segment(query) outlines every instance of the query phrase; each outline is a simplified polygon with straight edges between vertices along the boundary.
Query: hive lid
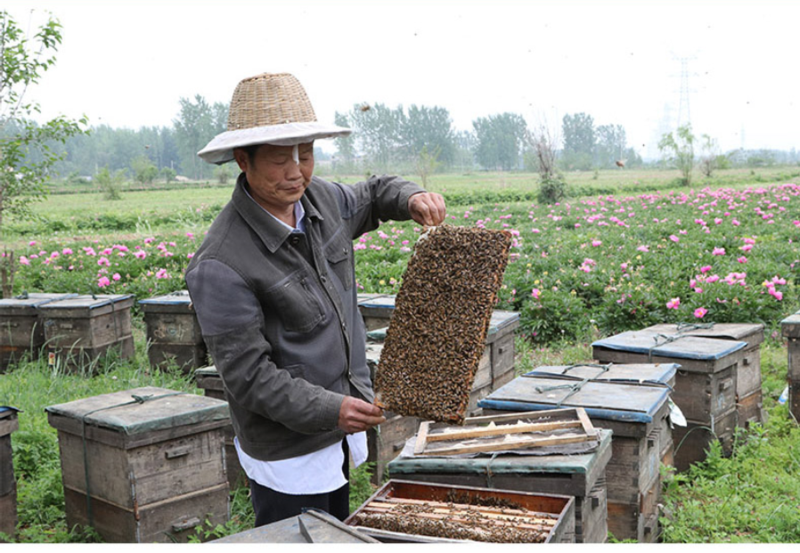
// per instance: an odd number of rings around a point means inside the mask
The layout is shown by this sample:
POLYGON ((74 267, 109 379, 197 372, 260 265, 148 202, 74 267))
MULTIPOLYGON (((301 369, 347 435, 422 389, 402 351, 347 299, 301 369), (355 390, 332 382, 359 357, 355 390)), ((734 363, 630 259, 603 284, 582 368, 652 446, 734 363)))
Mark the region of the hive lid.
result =
POLYGON ((478 402, 478 406, 484 408, 509 411, 546 410, 557 408, 582 407, 590 417, 602 419, 648 423, 653 421, 654 415, 669 398, 669 387, 634 386, 609 382, 587 382, 575 389, 576 384, 557 378, 531 377, 518 377, 478 402))
POLYGON ((8 406, 0 406, 0 419, 9 417, 16 416, 16 413, 20 411, 20 410, 14 407, 8 406))
POLYGON ((81 295, 50 302, 42 306, 45 309, 66 309, 85 308, 91 310, 106 306, 115 304, 135 297, 131 294, 101 295, 81 295))
MULTIPOLYGON (((81 421, 85 420, 86 425, 105 428, 131 435, 197 424, 205 422, 228 420, 229 410, 227 402, 203 396, 156 387, 143 387, 134 389, 106 394, 46 407, 48 414, 81 421)), ((51 416, 50 421, 58 428, 58 421, 51 416)))
POLYGON ((743 341, 751 345, 762 344, 764 337, 763 333, 764 325, 760 323, 710 323, 708 324, 660 324, 649 327, 643 330, 671 336, 680 335, 743 341))
POLYGON ((590 379, 596 381, 613 382, 623 384, 665 384, 674 379, 680 365, 672 363, 657 363, 653 364, 609 364, 605 365, 585 364, 550 366, 542 366, 522 375, 528 377, 562 378, 572 380, 590 379))
POLYGON ((208 366, 206 367, 202 367, 195 370, 195 376, 219 376, 219 372, 217 370, 215 366, 208 366))
POLYGON ((0 310, 11 308, 35 308, 50 302, 78 296, 77 294, 63 293, 29 293, 12 298, 0 299, 0 310))
POLYGON ((139 304, 148 305, 187 305, 191 303, 191 299, 187 290, 181 290, 164 295, 151 298, 143 299, 138 301, 139 304))
POLYGON ((677 337, 668 337, 658 333, 643 330, 641 331, 629 331, 592 343, 592 347, 601 347, 609 349, 634 353, 648 354, 653 356, 699 360, 719 360, 748 346, 745 342, 688 336, 677 337))

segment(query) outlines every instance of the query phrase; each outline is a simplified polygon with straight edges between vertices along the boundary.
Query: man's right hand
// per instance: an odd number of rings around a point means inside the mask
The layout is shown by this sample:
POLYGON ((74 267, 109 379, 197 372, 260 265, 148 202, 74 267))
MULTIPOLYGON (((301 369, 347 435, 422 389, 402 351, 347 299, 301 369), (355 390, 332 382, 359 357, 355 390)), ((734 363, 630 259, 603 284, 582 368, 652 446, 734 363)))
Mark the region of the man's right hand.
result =
POLYGON ((376 406, 354 397, 350 396, 345 396, 340 408, 338 426, 348 434, 352 434, 367 430, 385 421, 382 410, 376 406))

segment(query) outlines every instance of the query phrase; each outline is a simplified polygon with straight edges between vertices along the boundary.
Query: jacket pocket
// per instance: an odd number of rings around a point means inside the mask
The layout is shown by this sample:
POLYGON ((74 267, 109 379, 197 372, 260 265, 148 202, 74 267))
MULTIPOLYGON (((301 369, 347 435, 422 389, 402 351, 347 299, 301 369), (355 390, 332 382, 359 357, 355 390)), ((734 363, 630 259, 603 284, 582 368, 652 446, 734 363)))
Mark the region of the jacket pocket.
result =
POLYGON ((313 291, 311 282, 305 273, 295 273, 279 284, 267 291, 268 303, 273 306, 282 324, 287 331, 304 333, 313 330, 320 322, 324 316, 321 303, 317 295, 313 291))
MULTIPOLYGON (((350 290, 353 285, 353 266, 351 259, 352 244, 346 239, 336 239, 326 246, 325 251, 325 256, 331 270, 339 280, 342 285, 344 290, 350 290)), ((345 236, 341 233, 340 236, 345 236)))

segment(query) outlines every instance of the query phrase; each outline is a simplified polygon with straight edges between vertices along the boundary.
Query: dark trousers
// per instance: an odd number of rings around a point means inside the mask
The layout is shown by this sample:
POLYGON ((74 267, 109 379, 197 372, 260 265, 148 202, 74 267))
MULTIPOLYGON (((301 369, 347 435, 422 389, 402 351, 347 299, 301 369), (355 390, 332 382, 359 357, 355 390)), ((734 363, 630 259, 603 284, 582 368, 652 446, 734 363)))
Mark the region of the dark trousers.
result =
MULTIPOLYGON (((331 492, 318 494, 298 495, 284 494, 250 480, 251 499, 255 513, 255 527, 260 526, 301 514, 303 509, 313 507, 324 511, 343 521, 349 516, 349 482, 340 488, 331 492)), ((349 449, 346 440, 343 440, 344 460, 342 471, 345 479, 349 481, 349 449)), ((302 474, 297 478, 303 478, 302 474)))

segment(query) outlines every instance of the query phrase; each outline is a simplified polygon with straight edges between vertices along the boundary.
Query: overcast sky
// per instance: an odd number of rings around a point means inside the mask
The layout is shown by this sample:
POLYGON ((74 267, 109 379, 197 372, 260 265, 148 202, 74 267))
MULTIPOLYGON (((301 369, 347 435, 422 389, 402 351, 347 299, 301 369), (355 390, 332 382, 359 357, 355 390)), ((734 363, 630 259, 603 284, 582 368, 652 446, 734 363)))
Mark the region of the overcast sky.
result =
POLYGON ((563 115, 584 112, 594 117, 595 124, 622 124, 630 142, 642 155, 655 155, 658 137, 688 111, 695 132, 715 137, 724 151, 741 147, 788 149, 800 147, 800 108, 797 84, 799 2, 684 2, 464 1, 249 1, 71 1, 3 0, 3 6, 25 27, 35 28, 50 10, 63 24, 63 41, 56 64, 28 94, 41 104, 44 115, 88 116, 92 125, 107 124, 114 127, 169 126, 179 111, 179 99, 200 94, 210 102, 228 102, 239 79, 267 71, 295 73, 307 90, 319 120, 332 123, 335 111, 346 112, 359 102, 447 107, 458 130, 471 130, 474 118, 507 112, 522 114, 532 127, 543 122, 559 130, 563 115), (685 93, 681 99, 682 73, 688 80, 688 110, 685 93))

